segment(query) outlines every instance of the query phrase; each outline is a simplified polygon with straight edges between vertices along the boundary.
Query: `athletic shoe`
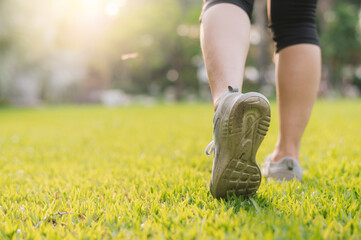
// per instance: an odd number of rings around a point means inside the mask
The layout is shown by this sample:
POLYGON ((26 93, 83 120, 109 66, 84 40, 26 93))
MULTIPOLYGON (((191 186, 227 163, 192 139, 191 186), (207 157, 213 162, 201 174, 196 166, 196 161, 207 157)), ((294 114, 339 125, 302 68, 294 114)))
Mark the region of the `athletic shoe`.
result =
POLYGON ((210 156, 214 151, 214 157, 212 173, 210 184, 210 192, 216 198, 226 198, 227 196, 248 196, 257 192, 261 182, 261 172, 258 164, 256 160, 256 153, 268 130, 270 123, 270 104, 266 97, 259 93, 252 92, 244 94, 240 93, 237 88, 229 86, 227 91, 222 96, 215 114, 213 120, 214 127, 213 132, 213 140, 208 146, 205 153, 210 156))
POLYGON ((279 182, 286 181, 290 181, 294 179, 296 179, 300 181, 302 180, 302 168, 299 163, 295 158, 289 157, 285 157, 280 160, 281 161, 276 162, 272 162, 272 156, 268 155, 265 160, 265 161, 262 165, 262 174, 266 177, 268 181, 272 179, 273 179, 279 182))

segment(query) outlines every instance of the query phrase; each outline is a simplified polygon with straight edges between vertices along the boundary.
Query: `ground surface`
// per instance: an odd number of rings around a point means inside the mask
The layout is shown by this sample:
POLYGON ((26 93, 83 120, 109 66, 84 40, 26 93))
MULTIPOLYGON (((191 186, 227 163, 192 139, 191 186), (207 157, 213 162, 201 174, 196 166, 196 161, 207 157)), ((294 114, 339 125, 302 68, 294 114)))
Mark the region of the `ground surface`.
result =
MULTIPOLYGON (((212 137, 212 107, 208 105, 185 105, 145 107, 131 107, 112 109, 100 107, 65 107, 30 109, 0 109, 0 238, 27 239, 65 239, 121 238, 138 239, 147 237, 171 239, 207 238, 212 239, 322 239, 361 239, 361 101, 322 101, 317 103, 315 110, 303 141, 302 164, 305 169, 303 184, 295 182, 281 185, 263 181, 257 194, 249 200, 218 201, 211 197, 207 188, 211 173, 212 160, 202 153, 212 137)), ((276 139, 277 125, 277 109, 273 103, 272 121, 270 130, 258 153, 259 163, 271 151, 276 139)))

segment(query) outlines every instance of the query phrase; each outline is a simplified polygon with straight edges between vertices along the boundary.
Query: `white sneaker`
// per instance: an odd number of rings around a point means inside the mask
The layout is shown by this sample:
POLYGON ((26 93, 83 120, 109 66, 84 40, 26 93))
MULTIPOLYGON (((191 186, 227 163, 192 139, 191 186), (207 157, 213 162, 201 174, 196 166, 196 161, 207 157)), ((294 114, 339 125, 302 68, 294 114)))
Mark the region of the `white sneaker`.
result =
POLYGON ((295 158, 289 157, 285 157, 280 160, 281 161, 276 162, 272 162, 272 155, 268 155, 265 161, 262 165, 262 171, 261 169, 262 174, 266 177, 268 181, 272 179, 273 179, 279 182, 286 181, 290 181, 294 179, 296 179, 302 182, 302 178, 303 174, 302 175, 303 170, 299 163, 295 158))
POLYGON ((259 93, 252 92, 244 94, 240 93, 237 88, 233 88, 229 85, 228 90, 222 97, 215 114, 213 120, 214 127, 213 132, 213 140, 208 146, 205 153, 210 156, 214 150, 214 157, 211 181, 210 182, 210 191, 213 196, 217 198, 225 198, 232 195, 241 196, 247 196, 256 193, 261 183, 261 172, 258 164, 256 160, 256 153, 268 130, 270 123, 270 104, 266 97, 259 93))

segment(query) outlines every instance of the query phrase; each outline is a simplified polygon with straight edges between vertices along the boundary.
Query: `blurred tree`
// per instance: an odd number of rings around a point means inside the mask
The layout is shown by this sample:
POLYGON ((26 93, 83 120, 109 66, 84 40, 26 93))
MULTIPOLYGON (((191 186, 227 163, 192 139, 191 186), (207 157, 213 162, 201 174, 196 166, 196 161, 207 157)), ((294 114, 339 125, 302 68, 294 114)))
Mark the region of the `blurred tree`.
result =
MULTIPOLYGON (((1 0, 0 8, 0 102, 17 98, 23 89, 28 90, 34 85, 33 90, 39 99, 52 102, 90 100, 94 92, 110 88, 118 88, 130 93, 147 94, 158 96, 171 92, 178 99, 198 94, 203 86, 197 78, 202 62, 199 40, 199 18, 202 0, 94 0, 90 1, 84 0, 33 0, 31 4, 21 0, 1 0)), ((354 80, 356 85, 361 86, 361 67, 360 0, 319 0, 318 25, 323 57, 324 79, 336 87, 354 80)), ((265 83, 269 83, 272 66, 273 46, 267 26, 265 7, 265 1, 256 1, 252 23, 251 46, 247 62, 248 72, 256 76, 258 83, 246 77, 245 90, 257 90, 265 83)))
POLYGON ((195 4, 191 1, 160 0, 156 1, 151 1, 140 0, 132 1, 127 7, 127 12, 119 14, 113 25, 106 34, 100 53, 106 53, 106 57, 110 63, 113 81, 113 86, 122 88, 129 92, 138 93, 149 93, 155 88, 161 90, 173 85, 176 89, 178 99, 182 98, 184 89, 197 89, 196 73, 196 69, 191 63, 192 57, 200 54, 200 50, 198 36, 199 29, 198 22, 198 18, 200 10, 200 3, 195 4), (131 59, 123 60, 120 55, 129 53, 137 53, 138 57, 131 59), (174 73, 171 77, 169 73, 174 73))
POLYGON ((330 82, 335 87, 340 87, 344 78, 349 78, 348 74, 345 73, 345 67, 349 67, 354 68, 361 64, 361 40, 359 20, 360 1, 352 0, 346 0, 329 1, 323 0, 320 4, 321 9, 319 19, 318 19, 320 27, 320 41, 322 50, 324 70, 326 72, 330 82))

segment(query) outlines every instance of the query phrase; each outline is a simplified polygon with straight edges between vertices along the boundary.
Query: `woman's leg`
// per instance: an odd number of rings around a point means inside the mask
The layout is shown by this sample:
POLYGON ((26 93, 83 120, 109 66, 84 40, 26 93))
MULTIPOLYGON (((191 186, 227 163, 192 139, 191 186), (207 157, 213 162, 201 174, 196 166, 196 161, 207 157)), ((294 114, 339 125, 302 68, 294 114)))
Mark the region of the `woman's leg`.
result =
POLYGON ((295 158, 299 160, 300 147, 301 139, 310 116, 312 108, 316 98, 321 75, 321 53, 318 43, 317 33, 315 21, 315 16, 317 0, 290 1, 288 0, 268 0, 268 11, 271 28, 273 32, 277 50, 276 59, 276 72, 277 98, 279 114, 279 131, 278 140, 273 155, 273 161, 277 161, 287 156, 295 158))
POLYGON ((211 194, 217 198, 225 198, 232 195, 241 196, 246 196, 254 194, 260 186, 261 180, 261 173, 255 157, 258 149, 268 129, 270 118, 270 109, 268 100, 262 95, 257 93, 242 94, 238 92, 241 88, 245 64, 249 46, 250 22, 249 16, 253 5, 253 0, 207 0, 205 8, 211 4, 215 4, 204 12, 202 19, 201 38, 202 49, 213 97, 215 110, 218 107, 213 119, 214 126, 213 131, 213 140, 208 146, 205 152, 209 155, 214 152, 213 166, 211 180, 209 185, 211 194), (235 85, 238 89, 233 88, 235 85))
POLYGON ((249 47, 250 21, 249 17, 243 9, 233 4, 225 3, 219 3, 209 8, 202 16, 201 33, 201 45, 205 64, 207 71, 215 110, 217 107, 218 101, 221 96, 227 89, 228 85, 236 86, 241 90, 246 59, 249 47))
POLYGON ((273 161, 277 161, 287 156, 299 159, 300 147, 301 139, 310 116, 313 105, 316 99, 321 73, 321 54, 320 49, 317 45, 307 44, 298 44, 282 49, 276 56, 276 69, 277 91, 277 96, 279 115, 279 131, 278 140, 273 155, 273 161))

